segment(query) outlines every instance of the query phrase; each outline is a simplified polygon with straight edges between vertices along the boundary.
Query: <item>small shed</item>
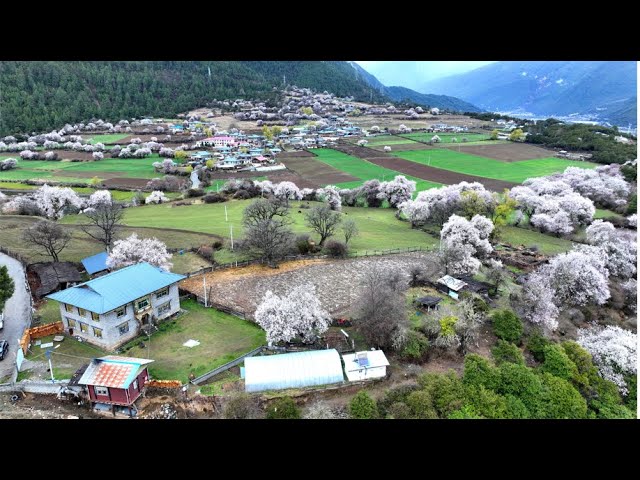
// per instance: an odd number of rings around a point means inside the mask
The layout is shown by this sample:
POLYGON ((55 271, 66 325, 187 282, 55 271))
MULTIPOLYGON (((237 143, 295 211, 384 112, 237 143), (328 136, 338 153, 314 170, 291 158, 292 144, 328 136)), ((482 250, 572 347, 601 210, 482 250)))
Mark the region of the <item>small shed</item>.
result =
POLYGON ((382 378, 386 376, 386 367, 390 365, 383 351, 381 350, 372 350, 359 352, 342 356, 344 363, 345 372, 349 381, 355 381, 366 380, 376 378, 382 378))
POLYGON ((493 287, 490 283, 480 281, 476 280, 471 277, 461 277, 462 279, 467 285, 466 290, 482 295, 487 295, 488 293, 493 287))
POLYGON ((75 264, 71 262, 51 262, 49 263, 40 263, 29 265, 28 272, 36 276, 36 281, 35 296, 42 297, 58 290, 67 288, 77 283, 82 281, 82 276, 75 264))
POLYGON ((329 349, 273 355, 249 357, 245 359, 245 391, 250 392, 257 392, 267 390, 273 390, 339 383, 345 381, 339 354, 335 349, 329 349))
POLYGON ((439 279, 436 284, 437 288, 445 293, 454 299, 458 299, 459 295, 464 288, 467 287, 467 283, 459 279, 457 279, 449 275, 445 275, 439 279))
POLYGON ((108 256, 107 252, 99 252, 101 253, 82 259, 81 261, 84 267, 88 274, 92 275, 100 272, 108 270, 106 263, 108 256))
POLYGON ((425 309, 428 311, 434 310, 438 308, 439 304, 442 300, 442 297, 428 296, 420 297, 413 302, 420 307, 425 309))

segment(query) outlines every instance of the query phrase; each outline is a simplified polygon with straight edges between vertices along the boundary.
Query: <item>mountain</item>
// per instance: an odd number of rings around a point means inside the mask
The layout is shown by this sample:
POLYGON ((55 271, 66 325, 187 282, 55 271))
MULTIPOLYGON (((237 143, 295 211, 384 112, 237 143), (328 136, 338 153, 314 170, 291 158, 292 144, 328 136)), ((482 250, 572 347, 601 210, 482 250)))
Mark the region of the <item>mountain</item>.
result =
POLYGON ((424 94, 408 88, 397 86, 392 86, 388 87, 384 85, 373 75, 368 72, 355 62, 349 62, 353 68, 361 78, 371 86, 387 96, 393 101, 414 103, 422 106, 435 107, 442 109, 466 112, 479 112, 482 110, 470 103, 454 97, 443 95, 424 94))
POLYGON ((142 62, 22 62, 8 61, 0 63, 0 135, 48 130, 95 117, 110 121, 149 115, 167 117, 201 106, 214 99, 253 98, 275 103, 280 94, 273 87, 281 87, 283 82, 320 91, 326 90, 340 96, 352 96, 357 100, 388 101, 387 97, 375 90, 357 74, 347 62, 278 62, 164 61, 142 62))
POLYGON ((542 116, 590 115, 600 120, 625 125, 629 123, 636 124, 636 85, 637 79, 636 62, 622 61, 511 61, 494 63, 462 74, 425 82, 419 91, 456 96, 490 111, 513 112, 526 112, 542 116))

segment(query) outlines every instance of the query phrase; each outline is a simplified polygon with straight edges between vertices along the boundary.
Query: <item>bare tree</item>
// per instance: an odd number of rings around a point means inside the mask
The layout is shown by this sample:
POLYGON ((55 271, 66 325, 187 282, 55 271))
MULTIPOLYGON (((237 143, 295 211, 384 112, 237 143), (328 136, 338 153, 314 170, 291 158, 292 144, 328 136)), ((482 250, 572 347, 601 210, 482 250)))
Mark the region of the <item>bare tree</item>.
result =
POLYGON ((39 247, 47 253, 45 254, 51 256, 54 262, 59 262, 58 254, 67 246, 72 236, 59 225, 51 221, 45 220, 41 220, 27 229, 23 233, 23 240, 27 243, 36 247, 39 247))
POLYGON ((323 245, 326 239, 334 235, 337 227, 342 221, 340 213, 333 211, 328 205, 325 204, 311 208, 305 215, 306 223, 315 232, 320 236, 319 246, 323 245))
POLYGON ((279 200, 274 198, 268 199, 260 198, 246 207, 243 213, 243 225, 248 228, 256 225, 262 221, 270 220, 280 216, 279 221, 289 224, 290 220, 288 216, 289 210, 285 204, 279 200))
POLYGON ((81 226, 82 231, 92 238, 102 243, 109 252, 118 230, 121 226, 121 221, 124 214, 124 210, 120 204, 114 202, 100 204, 94 208, 84 212, 89 223, 81 226))
POLYGON ((357 330, 362 334, 369 345, 385 348, 398 347, 409 327, 409 323, 406 309, 404 292, 407 287, 406 279, 397 272, 391 271, 379 267, 366 272, 362 284, 362 291, 355 304, 353 323, 357 330))
POLYGON ((243 249, 250 250, 259 255, 273 268, 277 268, 277 261, 295 248, 295 236, 292 231, 288 228, 288 223, 281 219, 275 219, 268 220, 256 220, 254 224, 246 228, 244 240, 241 245, 243 249))
POLYGON ((345 244, 348 245, 349 241, 354 237, 359 235, 359 230, 356 221, 351 218, 343 220, 341 228, 343 232, 345 240, 345 244))

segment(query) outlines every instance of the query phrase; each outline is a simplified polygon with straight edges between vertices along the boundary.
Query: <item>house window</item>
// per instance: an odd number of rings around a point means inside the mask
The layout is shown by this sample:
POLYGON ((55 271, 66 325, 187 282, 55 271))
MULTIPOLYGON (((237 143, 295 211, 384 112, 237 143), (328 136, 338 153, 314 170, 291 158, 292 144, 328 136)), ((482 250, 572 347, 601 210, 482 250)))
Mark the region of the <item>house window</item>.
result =
POLYGON ((107 396, 108 396, 108 387, 94 386, 95 392, 96 395, 107 396))
POLYGON ((91 316, 92 320, 97 322, 100 321, 100 315, 94 312, 91 312, 91 316))
POLYGON ((79 322, 81 332, 86 333, 88 332, 88 324, 81 322, 79 322))
POLYGON ((160 298, 169 294, 169 287, 166 287, 156 292, 156 298, 160 298))
POLYGON ((65 308, 67 312, 72 313, 74 312, 74 307, 72 305, 66 304, 65 303, 65 308))
POLYGON ((149 304, 149 302, 148 297, 137 302, 137 309, 139 310, 144 308, 148 306, 149 304))
POLYGON ((116 314, 118 318, 124 316, 126 313, 126 306, 122 306, 124 307, 121 307, 116 310, 116 314))
POLYGON ((86 312, 88 312, 84 309, 80 308, 78 308, 78 315, 81 316, 86 316, 86 312))
POLYGON ((67 321, 69 329, 70 328, 76 328, 76 322, 74 319, 67 317, 65 317, 67 321))
POLYGON ((138 379, 136 378, 133 383, 133 386, 134 390, 138 390, 138 379))
POLYGON ((158 308, 158 315, 162 315, 170 311, 171 309, 171 303, 170 301, 160 305, 158 308))
POLYGON ((123 335, 129 332, 129 323, 127 322, 124 323, 118 326, 119 331, 120 335, 123 335))
POLYGON ((96 338, 102 338, 102 329, 94 327, 92 327, 93 329, 93 333, 96 338))

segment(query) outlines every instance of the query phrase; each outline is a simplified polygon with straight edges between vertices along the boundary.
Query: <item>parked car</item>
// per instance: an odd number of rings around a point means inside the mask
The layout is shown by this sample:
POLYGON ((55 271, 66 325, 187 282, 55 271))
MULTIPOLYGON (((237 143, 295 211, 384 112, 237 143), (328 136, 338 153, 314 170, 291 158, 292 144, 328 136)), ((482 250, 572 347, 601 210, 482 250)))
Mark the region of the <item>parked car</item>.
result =
POLYGON ((0 340, 0 360, 3 360, 5 357, 7 353, 9 348, 9 344, 8 341, 4 340, 0 340))

